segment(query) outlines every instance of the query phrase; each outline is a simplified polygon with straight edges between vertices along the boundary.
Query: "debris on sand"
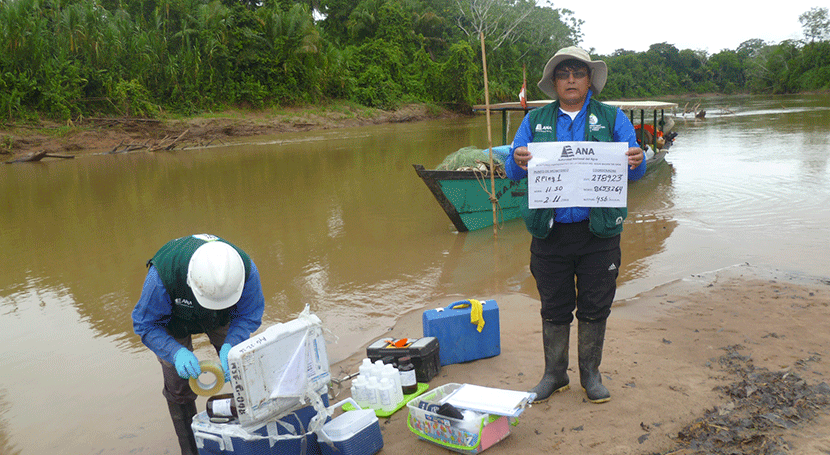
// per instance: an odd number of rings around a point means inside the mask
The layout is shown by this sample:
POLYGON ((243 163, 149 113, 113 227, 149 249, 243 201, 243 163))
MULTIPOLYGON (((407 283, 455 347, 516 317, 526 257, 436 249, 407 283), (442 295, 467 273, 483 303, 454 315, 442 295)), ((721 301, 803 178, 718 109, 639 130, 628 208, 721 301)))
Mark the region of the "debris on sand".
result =
MULTIPOLYGON (((743 346, 736 345, 725 348, 727 353, 717 360, 727 372, 740 376, 740 381, 716 389, 724 394, 731 401, 727 404, 707 411, 705 415, 679 432, 677 440, 683 448, 669 453, 742 454, 772 455, 789 453, 789 447, 784 439, 785 431, 813 419, 817 413, 830 407, 830 386, 824 382, 814 385, 809 384, 793 371, 782 371, 774 372, 754 366, 751 358, 738 352, 743 346)), ((821 356, 813 355, 808 361, 819 361, 821 356)))

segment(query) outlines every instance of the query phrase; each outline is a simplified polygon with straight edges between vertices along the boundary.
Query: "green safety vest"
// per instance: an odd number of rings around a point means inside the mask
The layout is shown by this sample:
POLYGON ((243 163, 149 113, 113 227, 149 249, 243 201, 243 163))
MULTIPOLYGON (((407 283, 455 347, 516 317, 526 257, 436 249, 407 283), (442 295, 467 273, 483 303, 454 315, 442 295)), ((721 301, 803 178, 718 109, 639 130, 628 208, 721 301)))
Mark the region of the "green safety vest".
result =
POLYGON ((251 264, 250 257, 240 249, 218 237, 209 235, 193 235, 172 240, 167 243, 147 262, 147 266, 153 265, 156 269, 172 302, 172 315, 167 327, 168 331, 176 338, 182 338, 191 334, 197 334, 206 332, 229 323, 231 307, 221 310, 213 310, 207 309, 198 304, 193 292, 187 284, 187 273, 190 260, 197 248, 210 241, 222 241, 233 247, 240 255, 243 261, 245 269, 245 282, 249 278, 251 264))
MULTIPOLYGON (((612 142, 615 123, 617 115, 617 108, 597 101, 592 98, 587 107, 585 127, 585 141, 596 142, 612 142)), ((620 234, 623 229, 623 222, 627 215, 627 208, 602 207, 590 209, 589 230, 595 235, 602 238, 609 238, 620 234)), ((533 142, 557 142, 556 129, 557 119, 560 107, 560 100, 553 103, 530 112, 528 120, 530 125, 537 125, 533 138, 533 142)), ((555 212, 553 208, 535 209, 529 209, 526 199, 521 213, 529 232, 535 237, 543 239, 549 235, 552 227, 555 212)))

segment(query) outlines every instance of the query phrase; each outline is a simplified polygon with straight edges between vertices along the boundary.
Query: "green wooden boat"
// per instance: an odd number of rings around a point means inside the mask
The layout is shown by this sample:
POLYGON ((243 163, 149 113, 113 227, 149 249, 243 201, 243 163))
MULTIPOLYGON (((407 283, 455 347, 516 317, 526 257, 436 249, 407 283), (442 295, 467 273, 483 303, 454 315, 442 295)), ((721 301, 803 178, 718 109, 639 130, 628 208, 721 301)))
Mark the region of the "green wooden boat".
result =
MULTIPOLYGON (((467 170, 430 170, 419 164, 413 164, 415 171, 430 190, 459 233, 493 226, 493 205, 489 197, 491 186, 490 175, 486 172, 467 170)), ((520 207, 527 195, 527 179, 517 182, 504 177, 494 177, 496 200, 498 200, 496 221, 500 224, 520 217, 520 207)), ((608 102, 630 112, 631 123, 635 122, 635 110, 641 110, 640 125, 644 124, 644 111, 649 110, 654 111, 654 125, 657 126, 657 112, 676 107, 675 103, 642 101, 638 102, 608 102)), ((552 101, 528 102, 528 108, 524 108, 518 103, 505 103, 489 106, 491 110, 500 111, 504 114, 503 125, 507 125, 506 112, 514 110, 528 110, 545 105, 552 101)), ((654 142, 656 153, 647 160, 647 174, 665 160, 668 145, 658 151, 654 142)), ((475 106, 473 110, 484 110, 484 106, 475 106)), ((502 134, 506 144, 506 128, 502 134)))
MULTIPOLYGON (((485 228, 493 225, 493 207, 488 194, 491 188, 490 176, 481 172, 470 170, 455 171, 447 170, 429 170, 418 164, 413 164, 414 169, 430 190, 455 227, 460 232, 485 228)), ((498 201, 497 210, 497 218, 499 223, 520 217, 520 205, 527 196, 527 180, 514 181, 504 177, 498 177, 493 179, 495 184, 495 195, 498 201)))

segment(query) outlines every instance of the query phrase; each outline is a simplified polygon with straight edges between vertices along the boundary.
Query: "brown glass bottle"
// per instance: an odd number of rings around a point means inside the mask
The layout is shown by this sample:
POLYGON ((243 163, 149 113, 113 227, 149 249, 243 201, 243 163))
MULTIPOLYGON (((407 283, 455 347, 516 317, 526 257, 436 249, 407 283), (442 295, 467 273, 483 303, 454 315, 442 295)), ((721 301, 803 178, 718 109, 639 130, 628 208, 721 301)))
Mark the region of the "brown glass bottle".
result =
POLYGON ((228 419, 239 417, 235 406, 233 394, 227 393, 223 394, 214 395, 208 398, 206 404, 206 411, 209 418, 228 419))
POLYGON ((409 356, 399 358, 398 363, 398 369, 401 380, 402 391, 404 395, 415 393, 417 390, 417 382, 415 368, 409 356))

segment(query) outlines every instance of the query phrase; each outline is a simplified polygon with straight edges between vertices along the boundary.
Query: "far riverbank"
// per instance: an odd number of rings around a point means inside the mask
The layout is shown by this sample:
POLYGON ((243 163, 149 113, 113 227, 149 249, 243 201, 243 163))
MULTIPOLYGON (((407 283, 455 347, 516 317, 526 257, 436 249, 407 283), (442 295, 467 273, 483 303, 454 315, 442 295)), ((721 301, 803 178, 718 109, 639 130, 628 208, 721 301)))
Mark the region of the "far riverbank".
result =
POLYGON ((461 114, 431 105, 413 104, 389 111, 374 109, 346 103, 336 103, 327 105, 261 110, 232 110, 184 118, 161 118, 155 119, 110 117, 102 118, 84 118, 63 124, 46 120, 33 123, 0 124, 0 161, 4 162, 25 159, 34 155, 46 153, 45 159, 71 158, 86 155, 181 149, 233 143, 241 138, 282 133, 320 130, 457 117, 461 114))

